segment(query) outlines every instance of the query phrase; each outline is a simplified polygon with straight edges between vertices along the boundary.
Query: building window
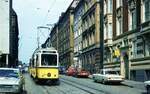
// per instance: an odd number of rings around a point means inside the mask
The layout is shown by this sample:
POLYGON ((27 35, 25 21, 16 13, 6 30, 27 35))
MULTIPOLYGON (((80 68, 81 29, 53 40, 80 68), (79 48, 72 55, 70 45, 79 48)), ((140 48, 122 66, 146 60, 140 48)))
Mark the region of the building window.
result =
POLYGON ((108 39, 108 25, 107 22, 104 26, 104 40, 108 39))
POLYGON ((122 33, 122 20, 123 19, 119 18, 119 29, 121 35, 122 33))
POLYGON ((145 8, 145 21, 146 21, 150 20, 150 1, 149 0, 145 0, 144 2, 145 8))
POLYGON ((118 8, 121 6, 122 6, 122 0, 118 0, 116 1, 117 5, 117 9, 118 8))
POLYGON ((88 22, 89 21, 85 20, 85 31, 88 27, 88 22))
POLYGON ((109 23, 109 38, 111 39, 113 35, 112 32, 112 23, 109 23))
POLYGON ((143 46, 144 48, 143 44, 144 46, 142 39, 141 38, 139 39, 137 38, 136 46, 135 50, 136 48, 136 57, 138 58, 143 57, 144 53, 143 46))
POLYGON ((123 30, 122 32, 122 18, 120 17, 118 18, 117 19, 117 36, 121 34, 122 34, 123 30))
MULTIPOLYGON (((112 0, 110 0, 110 13, 112 13, 112 8, 113 10, 112 5, 112 0)), ((120 1, 121 0, 119 0, 119 1, 120 1)))
POLYGON ((93 45, 95 41, 94 40, 95 36, 94 38, 94 32, 92 32, 92 43, 93 45))
POLYGON ((106 13, 108 13, 108 0, 106 0, 106 13))
POLYGON ((104 40, 106 40, 106 24, 104 24, 104 40))
POLYGON ((106 24, 106 39, 108 39, 108 24, 106 24))
POLYGON ((92 25, 95 23, 94 12, 92 15, 92 25))
POLYGON ((134 0, 132 1, 128 4, 129 6, 129 11, 128 9, 129 13, 129 17, 128 15, 129 19, 129 30, 132 30, 136 28, 137 19, 136 12, 136 2, 134 0))
POLYGON ((85 49, 87 46, 87 38, 85 38, 85 49))
POLYGON ((85 22, 84 20, 82 25, 83 33, 85 30, 85 22))
POLYGON ((81 27, 80 26, 78 31, 80 36, 81 34, 81 27))
POLYGON ((135 29, 136 27, 136 10, 132 11, 131 16, 132 14, 132 29, 135 29))
POLYGON ((143 54, 143 50, 137 50, 137 54, 143 54))
POLYGON ((106 0, 104 0, 104 16, 106 13, 106 0))
POLYGON ((89 18, 88 22, 89 20, 89 27, 91 27, 92 23, 92 16, 91 14, 88 18, 89 18))

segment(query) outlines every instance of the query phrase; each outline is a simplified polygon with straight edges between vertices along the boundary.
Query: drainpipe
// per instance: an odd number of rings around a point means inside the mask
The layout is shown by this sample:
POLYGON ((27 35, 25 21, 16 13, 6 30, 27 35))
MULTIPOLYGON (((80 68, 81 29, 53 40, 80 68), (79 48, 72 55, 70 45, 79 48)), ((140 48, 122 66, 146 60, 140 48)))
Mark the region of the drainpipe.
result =
POLYGON ((104 36, 103 31, 104 33, 103 28, 103 17, 104 19, 103 14, 103 8, 104 0, 100 0, 100 69, 103 69, 103 63, 104 59, 103 61, 104 57, 103 59, 104 51, 103 52, 104 49, 104 36))

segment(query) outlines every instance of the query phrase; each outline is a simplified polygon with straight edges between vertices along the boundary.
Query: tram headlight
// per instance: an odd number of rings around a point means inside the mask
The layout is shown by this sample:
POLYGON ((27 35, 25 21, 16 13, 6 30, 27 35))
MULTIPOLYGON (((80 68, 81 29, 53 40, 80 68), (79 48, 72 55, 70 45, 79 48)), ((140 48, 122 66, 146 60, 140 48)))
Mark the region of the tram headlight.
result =
POLYGON ((50 77, 51 75, 51 73, 48 73, 47 76, 50 77))

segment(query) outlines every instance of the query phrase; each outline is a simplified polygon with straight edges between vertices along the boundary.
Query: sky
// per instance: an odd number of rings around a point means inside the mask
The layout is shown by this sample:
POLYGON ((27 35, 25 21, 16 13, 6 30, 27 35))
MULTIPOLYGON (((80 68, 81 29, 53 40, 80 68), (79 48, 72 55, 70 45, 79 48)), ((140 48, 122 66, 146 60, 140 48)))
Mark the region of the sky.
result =
MULTIPOLYGON (((24 63, 29 63, 29 59, 30 59, 34 51, 37 47, 38 46, 37 41, 37 32, 40 31, 36 27, 43 26, 47 27, 52 28, 52 26, 48 26, 47 24, 55 24, 58 20, 61 13, 66 11, 66 10, 69 6, 73 0, 13 0, 13 8, 16 12, 18 17, 19 29, 19 60, 23 62, 24 63)), ((44 43, 48 36, 50 32, 48 29, 43 29, 39 32, 40 40, 40 44, 44 43)))

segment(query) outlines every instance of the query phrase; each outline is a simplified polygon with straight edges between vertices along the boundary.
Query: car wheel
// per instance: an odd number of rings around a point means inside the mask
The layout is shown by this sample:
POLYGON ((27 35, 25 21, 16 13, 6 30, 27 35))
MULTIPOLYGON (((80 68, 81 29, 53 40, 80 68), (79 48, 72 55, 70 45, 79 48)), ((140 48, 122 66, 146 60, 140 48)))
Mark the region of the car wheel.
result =
POLYGON ((93 81, 96 82, 98 81, 94 78, 96 77, 93 77, 93 81))
POLYGON ((105 80, 103 78, 102 83, 102 84, 106 84, 105 80))
POLYGON ((97 82, 96 78, 95 80, 94 78, 94 82, 97 82))
POLYGON ((20 91, 16 94, 24 94, 24 92, 23 88, 20 88, 20 91))
POLYGON ((150 94, 150 85, 147 89, 147 94, 150 94))

